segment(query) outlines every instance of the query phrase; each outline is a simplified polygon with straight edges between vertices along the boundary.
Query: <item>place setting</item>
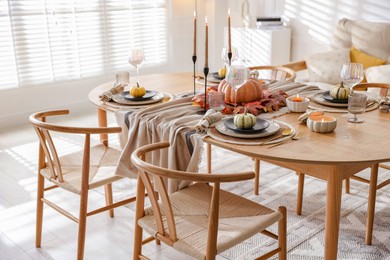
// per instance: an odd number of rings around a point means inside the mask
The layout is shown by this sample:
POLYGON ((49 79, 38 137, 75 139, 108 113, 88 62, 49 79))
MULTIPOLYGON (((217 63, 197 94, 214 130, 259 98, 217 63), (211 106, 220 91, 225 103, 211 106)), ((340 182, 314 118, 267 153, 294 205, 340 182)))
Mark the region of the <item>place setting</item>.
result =
POLYGON ((129 72, 124 71, 116 73, 116 81, 111 89, 105 92, 105 98, 101 100, 114 107, 121 105, 135 106, 138 108, 144 107, 152 104, 170 101, 174 98, 173 95, 147 89, 140 84, 139 75, 139 69, 143 63, 145 59, 144 51, 140 48, 130 49, 129 57, 128 61, 132 66, 136 68, 136 85, 129 88, 130 76, 129 72))
MULTIPOLYGON (((348 63, 343 65, 341 71, 340 76, 342 81, 339 85, 335 85, 328 91, 316 94, 312 98, 312 102, 309 106, 309 108, 314 109, 323 110, 327 112, 340 113, 344 113, 348 112, 348 108, 349 96, 354 92, 353 87, 360 83, 364 77, 364 73, 363 69, 362 64, 358 63, 348 63)), ((367 96, 366 107, 366 111, 376 110, 379 106, 379 102, 376 98, 371 96, 367 93, 363 93, 367 96)))

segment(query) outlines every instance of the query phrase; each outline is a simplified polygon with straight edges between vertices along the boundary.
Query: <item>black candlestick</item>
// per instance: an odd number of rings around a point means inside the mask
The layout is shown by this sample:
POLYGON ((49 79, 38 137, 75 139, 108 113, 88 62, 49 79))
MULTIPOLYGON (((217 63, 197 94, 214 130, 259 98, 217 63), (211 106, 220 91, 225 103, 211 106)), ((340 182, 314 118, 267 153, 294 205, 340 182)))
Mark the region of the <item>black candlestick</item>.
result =
POLYGON ((231 65, 232 53, 233 52, 228 52, 228 53, 229 67, 231 65))
POLYGON ((203 70, 204 74, 205 87, 204 88, 204 113, 206 113, 207 109, 206 107, 207 103, 207 77, 209 72, 209 68, 207 67, 206 66, 203 70))
POLYGON ((193 82, 194 91, 193 93, 195 97, 196 91, 196 74, 195 76, 196 64, 197 56, 195 55, 192 56, 193 66, 193 82))

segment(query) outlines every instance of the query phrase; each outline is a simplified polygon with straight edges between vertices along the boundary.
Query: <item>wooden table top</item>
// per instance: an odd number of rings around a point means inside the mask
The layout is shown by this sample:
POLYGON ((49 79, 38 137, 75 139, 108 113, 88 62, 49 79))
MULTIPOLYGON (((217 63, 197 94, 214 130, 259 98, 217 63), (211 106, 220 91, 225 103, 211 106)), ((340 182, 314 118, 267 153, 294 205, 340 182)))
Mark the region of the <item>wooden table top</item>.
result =
MULTIPOLYGON (((355 124, 347 122, 346 114, 338 113, 329 113, 337 119, 337 126, 334 132, 328 133, 316 133, 309 130, 306 125, 299 122, 298 118, 301 113, 291 113, 277 118, 277 120, 283 121, 292 125, 300 132, 304 134, 300 140, 294 141, 290 141, 284 144, 268 149, 268 145, 260 146, 255 146, 235 145, 215 140, 209 137, 205 137, 205 142, 250 156, 255 157, 260 157, 264 159, 277 160, 289 162, 297 162, 313 164, 325 164, 365 162, 375 163, 378 162, 390 161, 390 124, 390 113, 382 113, 377 109, 358 116, 365 120, 365 123, 355 124)), ((158 91, 174 94, 193 91, 193 82, 192 73, 166 73, 160 74, 144 75, 140 77, 140 81, 145 88, 158 91)), ((119 109, 106 104, 98 99, 98 95, 112 87, 112 82, 108 82, 97 87, 90 91, 89 96, 89 100, 101 109, 109 111, 115 111, 119 109)), ((196 86, 201 89, 201 85, 196 86)))
POLYGON ((378 109, 358 116, 365 120, 364 123, 356 124, 347 122, 347 118, 346 114, 336 113, 329 113, 337 119, 337 126, 334 132, 328 133, 317 133, 310 131, 306 125, 299 122, 298 118, 301 113, 291 113, 277 118, 277 120, 286 122, 294 126, 298 131, 304 133, 300 140, 293 140, 272 148, 267 149, 267 145, 259 146, 255 146, 235 145, 215 140, 210 137, 205 137, 205 142, 252 157, 289 162, 295 162, 313 164, 338 164, 370 162, 374 163, 377 162, 390 161, 390 120, 390 113, 381 113, 378 109))

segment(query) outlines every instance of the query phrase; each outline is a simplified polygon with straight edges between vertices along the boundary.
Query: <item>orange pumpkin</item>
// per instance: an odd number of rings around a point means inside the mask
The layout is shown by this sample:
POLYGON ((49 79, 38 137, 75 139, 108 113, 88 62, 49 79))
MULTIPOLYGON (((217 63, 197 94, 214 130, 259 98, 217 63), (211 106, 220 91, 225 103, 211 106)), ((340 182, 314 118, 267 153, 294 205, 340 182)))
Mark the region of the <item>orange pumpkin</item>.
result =
MULTIPOLYGON (((261 99, 263 96, 262 87, 263 81, 253 78, 249 78, 246 83, 237 90, 237 103, 245 103, 255 101, 261 99)), ((224 79, 220 83, 217 90, 225 93, 225 102, 230 103, 236 103, 235 100, 235 91, 233 87, 224 79)))

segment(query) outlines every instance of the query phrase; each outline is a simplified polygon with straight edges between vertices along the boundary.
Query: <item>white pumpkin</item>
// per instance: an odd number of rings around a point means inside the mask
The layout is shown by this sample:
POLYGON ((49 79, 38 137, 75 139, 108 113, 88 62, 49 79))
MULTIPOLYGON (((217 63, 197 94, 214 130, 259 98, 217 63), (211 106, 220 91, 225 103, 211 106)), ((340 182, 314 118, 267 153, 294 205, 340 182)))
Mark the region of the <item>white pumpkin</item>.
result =
POLYGON ((345 88, 342 82, 340 85, 341 86, 335 86, 331 88, 330 92, 330 96, 334 98, 335 99, 348 99, 348 97, 351 91, 350 88, 346 87, 345 88))
POLYGON ((256 124, 257 119, 256 116, 250 113, 246 113, 242 114, 236 114, 234 117, 234 124, 237 128, 248 129, 249 129, 255 126, 256 124))

